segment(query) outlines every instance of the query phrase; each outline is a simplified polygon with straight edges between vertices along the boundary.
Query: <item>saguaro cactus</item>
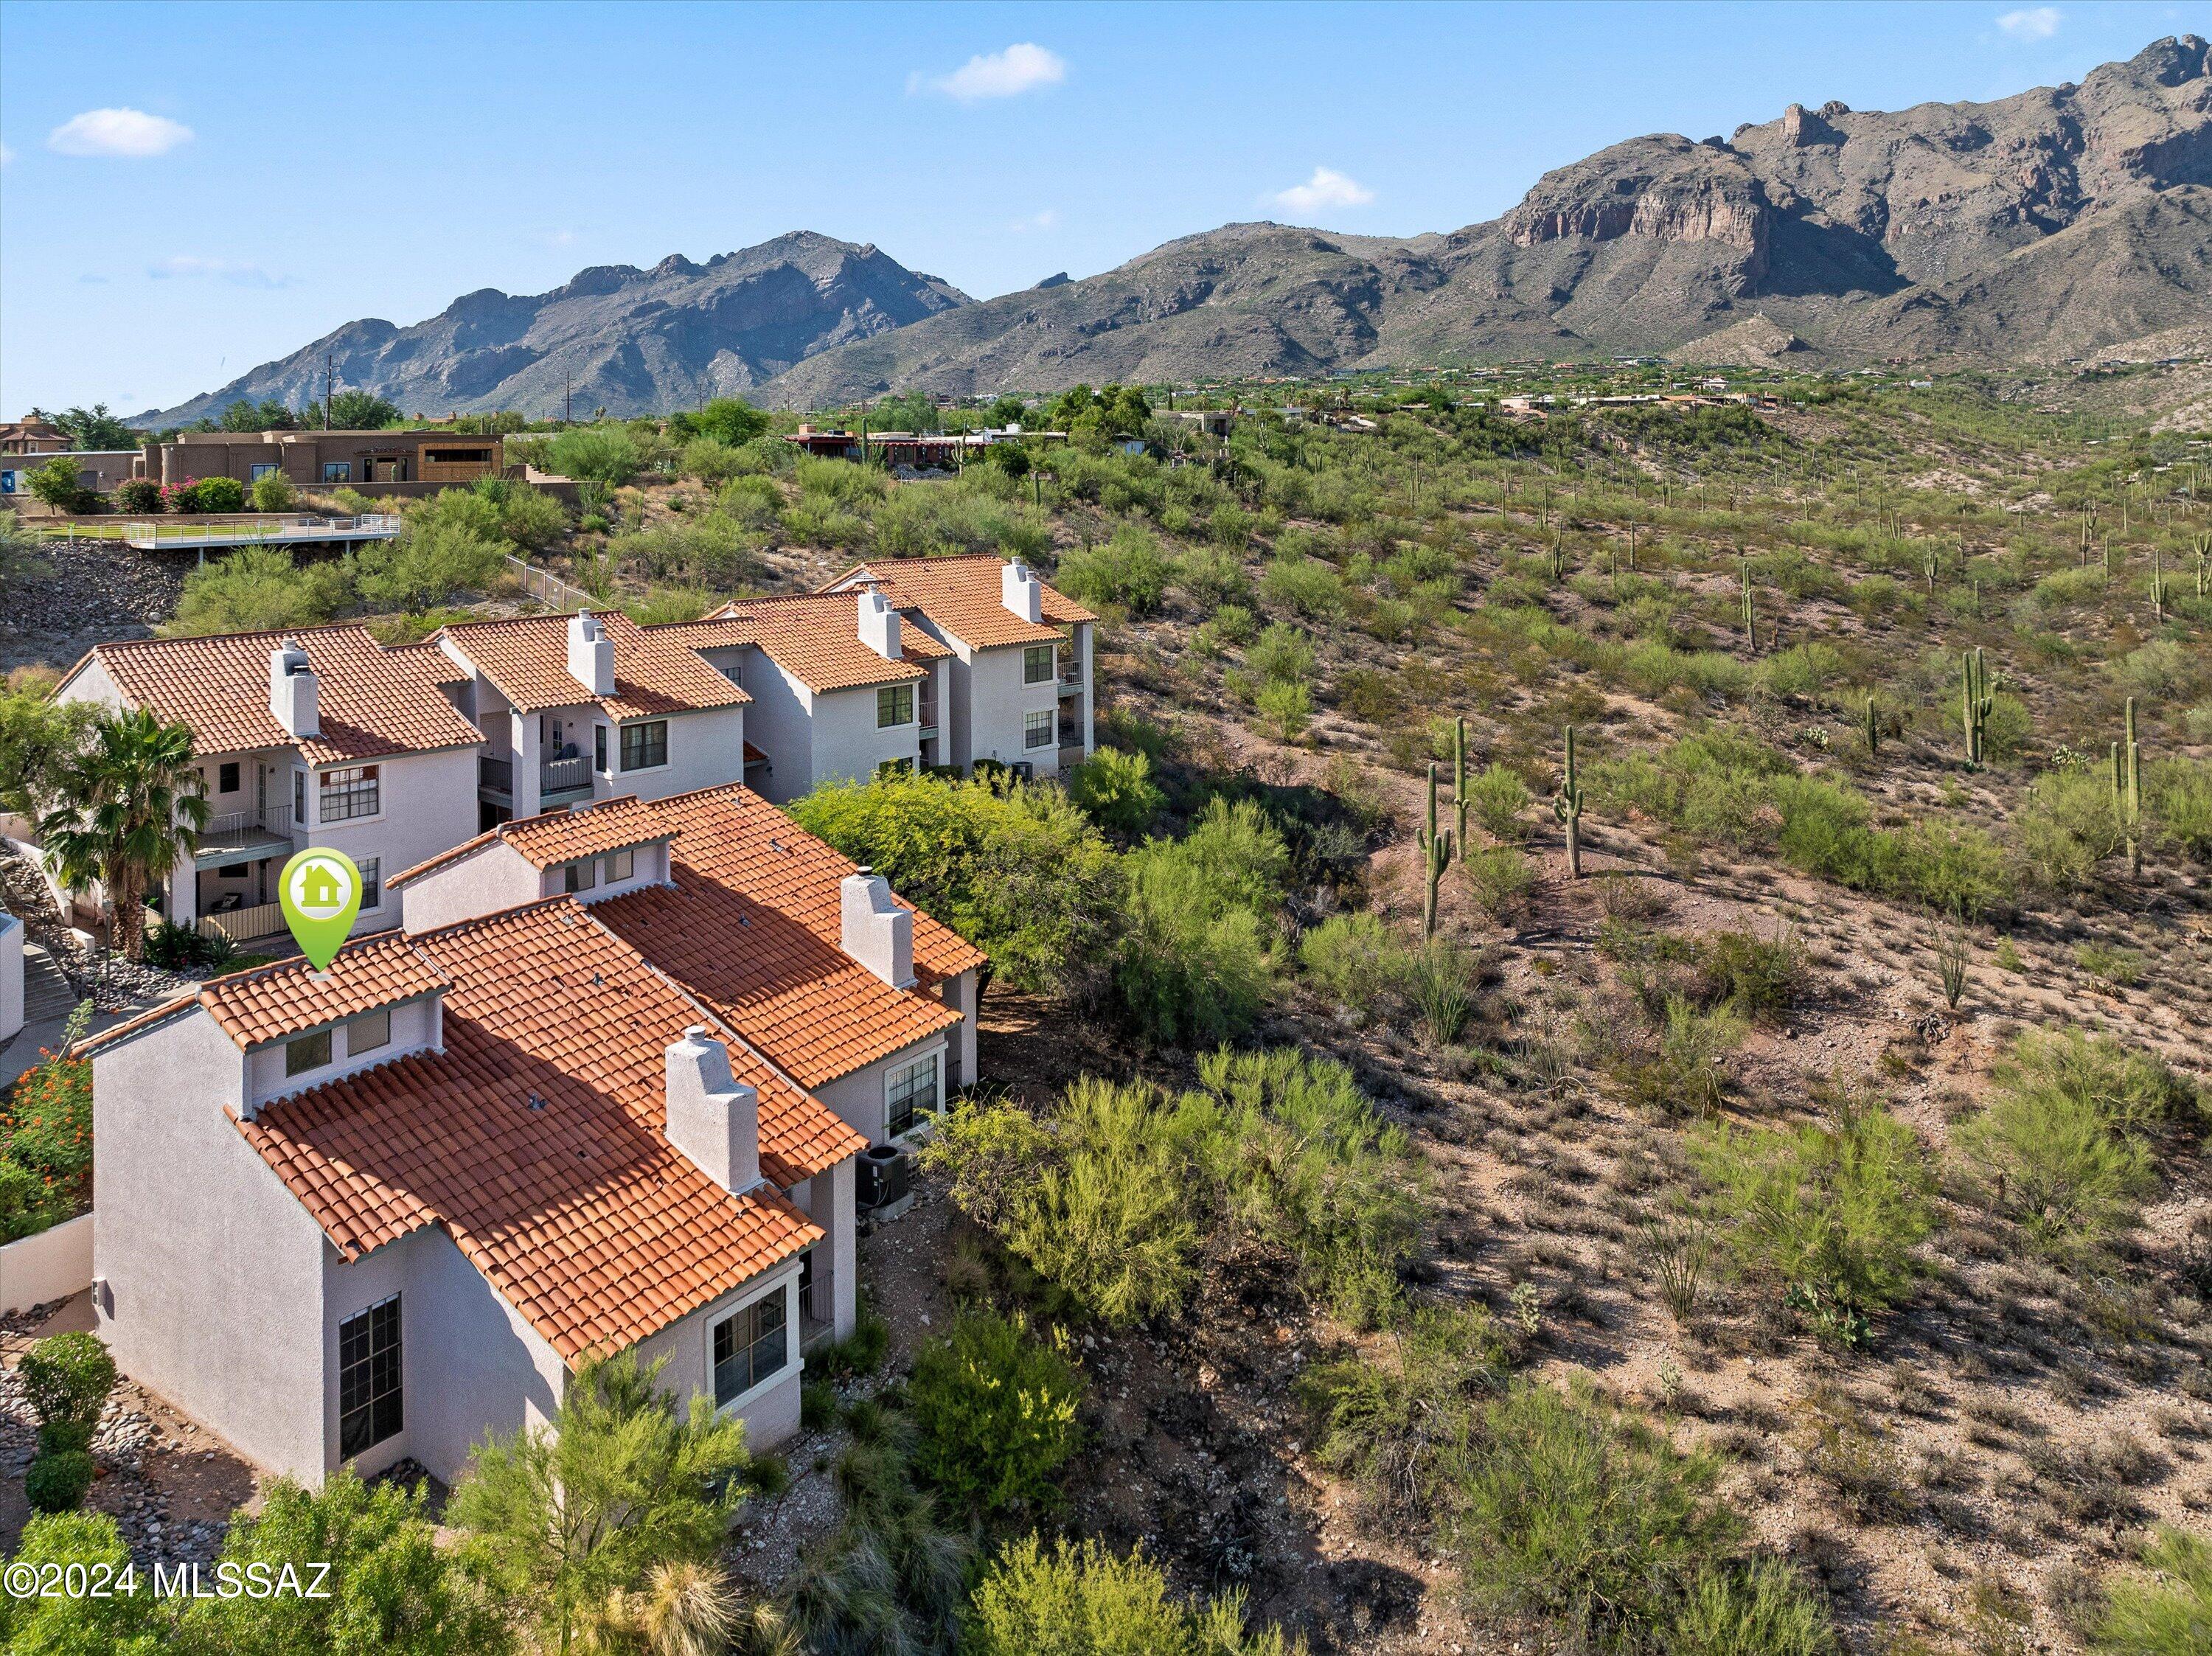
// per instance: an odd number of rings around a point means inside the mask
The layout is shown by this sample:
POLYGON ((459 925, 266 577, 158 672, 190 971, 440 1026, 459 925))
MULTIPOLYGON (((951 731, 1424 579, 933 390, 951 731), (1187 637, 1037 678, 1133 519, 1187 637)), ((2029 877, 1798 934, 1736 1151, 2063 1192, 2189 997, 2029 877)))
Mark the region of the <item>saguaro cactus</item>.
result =
POLYGON ((1570 876, 1573 878, 1581 878, 1579 822, 1583 812, 1583 795, 1579 785, 1575 726, 1569 725, 1565 729, 1565 783, 1554 801, 1555 813, 1565 827, 1570 876))
POLYGON ((1869 757, 1877 756, 1879 752, 1880 725, 1875 697, 1870 695, 1866 698, 1864 718, 1864 735, 1869 757))
POLYGON ((2151 555, 2152 565, 2148 591, 2156 620, 2162 624, 2164 619, 2166 595, 2166 586, 2162 567, 2162 558, 2158 548, 2154 545, 2151 555))
POLYGON ((1467 855, 1468 799, 1467 764, 1466 719, 1458 715, 1455 721, 1454 741, 1454 794, 1457 854, 1462 864, 1467 855))
POLYGON ((1965 653, 1962 718, 1966 743, 1966 761, 1970 768, 1978 767, 1983 761, 1987 719, 1993 707, 1994 695, 1989 690, 1983 651, 1978 647, 1965 653))
POLYGON ((1751 652, 1755 654, 1757 651, 1756 612, 1749 558, 1743 558, 1741 566, 1741 587, 1740 610, 1744 627, 1747 646, 1751 652))
POLYGON ((1432 761, 1428 767, 1426 826, 1417 833, 1417 843, 1421 852, 1425 885, 1423 932, 1425 940, 1435 935, 1437 915, 1438 889, 1441 877, 1452 859, 1454 835, 1449 829, 1439 830, 1437 823, 1437 765, 1432 761))
POLYGON ((2111 749, 2111 779, 2114 816, 2124 840, 2130 878, 2140 878, 2142 870, 2140 747, 2136 739, 2136 698, 2130 697, 2126 700, 2124 742, 2113 743, 2111 749))

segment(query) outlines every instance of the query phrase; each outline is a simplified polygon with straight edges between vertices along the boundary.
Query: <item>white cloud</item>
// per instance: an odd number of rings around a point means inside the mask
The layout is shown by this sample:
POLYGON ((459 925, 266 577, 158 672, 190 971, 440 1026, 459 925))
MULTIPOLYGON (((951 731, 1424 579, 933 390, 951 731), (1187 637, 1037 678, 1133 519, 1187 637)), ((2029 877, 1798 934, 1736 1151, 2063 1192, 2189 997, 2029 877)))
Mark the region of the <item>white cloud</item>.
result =
POLYGON ((1013 44, 1000 52, 973 57, 959 69, 942 76, 925 77, 917 71, 908 81, 908 92, 927 90, 940 93, 963 102, 1013 96, 1043 87, 1057 85, 1066 78, 1066 60, 1048 49, 1030 43, 1013 44))
POLYGON ((1374 192, 1342 173, 1326 167, 1316 167, 1310 180, 1278 192, 1273 198, 1277 204, 1298 213, 1310 213, 1324 209, 1363 206, 1374 201, 1374 192))
POLYGON ((201 278, 219 281, 233 285, 264 288, 275 288, 292 286, 298 278, 276 275, 256 264, 182 255, 163 259, 149 266, 147 274, 153 279, 201 278))
POLYGON ((2049 39, 2057 33, 2062 20, 2062 14, 2057 7, 2039 6, 2035 8, 2016 9, 2002 15, 1996 20, 1998 28, 2006 34, 2018 40, 2033 41, 2049 39))
POLYGON ((0 143, 0 165, 5 165, 13 161, 15 157, 15 152, 3 143, 0 143))
POLYGON ((48 148, 69 155, 141 158, 160 155, 192 139, 191 130, 175 121, 127 107, 85 111, 53 130, 48 139, 48 148))
POLYGON ((1047 209, 1028 216, 1012 221, 1009 227, 1016 231, 1048 230, 1056 226, 1060 218, 1056 209, 1047 209))

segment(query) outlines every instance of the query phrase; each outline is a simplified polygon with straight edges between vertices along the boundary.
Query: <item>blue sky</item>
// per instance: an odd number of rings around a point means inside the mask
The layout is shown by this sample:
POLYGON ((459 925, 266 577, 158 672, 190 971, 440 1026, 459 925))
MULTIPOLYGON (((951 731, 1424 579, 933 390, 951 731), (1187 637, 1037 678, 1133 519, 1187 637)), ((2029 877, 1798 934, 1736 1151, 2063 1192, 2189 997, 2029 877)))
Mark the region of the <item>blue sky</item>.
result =
POLYGON ((2140 3, 1237 5, 215 4, 0 3, 0 415, 103 399, 125 413, 176 403, 362 315, 415 322, 471 289, 542 292, 586 265, 704 258, 799 227, 868 242, 979 297, 1110 267, 1172 237, 1257 217, 1375 234, 1450 229, 1506 211, 1544 170, 1647 130, 1704 136, 1836 97, 1863 109, 1996 97, 2069 79, 2171 33, 2212 33, 2212 0, 2140 3))

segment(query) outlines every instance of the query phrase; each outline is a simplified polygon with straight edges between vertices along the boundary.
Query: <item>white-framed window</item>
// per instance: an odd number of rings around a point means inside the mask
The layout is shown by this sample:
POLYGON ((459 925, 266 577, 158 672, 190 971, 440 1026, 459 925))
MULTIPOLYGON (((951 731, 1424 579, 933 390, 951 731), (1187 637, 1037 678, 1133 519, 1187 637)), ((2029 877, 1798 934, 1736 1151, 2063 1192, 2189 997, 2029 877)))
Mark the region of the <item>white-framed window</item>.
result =
POLYGON ((595 859, 587 858, 563 864, 563 892, 573 894, 593 889, 597 883, 597 864, 595 859))
POLYGON ((391 1011, 386 1008, 363 1014, 346 1022, 346 1048, 349 1059, 389 1045, 391 1039, 391 1011))
POLYGON ((1051 681, 1054 673, 1054 646, 1049 645, 1037 645, 1026 647, 1024 652, 1024 682, 1032 684, 1051 681))
POLYGON ((349 1459, 398 1434, 404 1427, 400 1300, 396 1293, 346 1319, 339 1326, 340 1454, 349 1459))
POLYGON ((603 855, 599 860, 601 878, 611 884, 629 879, 634 876, 635 848, 624 848, 603 855))
POLYGON ((911 1131, 919 1117, 935 1115, 940 1104, 939 1062, 940 1052, 933 1052, 887 1073, 885 1083, 885 1137, 893 1140, 911 1131))
POLYGON ((380 814, 380 766, 371 764, 333 769, 321 773, 319 778, 319 821, 324 824, 372 817, 380 814))
POLYGON ((362 911, 368 912, 376 910, 381 905, 380 858, 372 858, 360 860, 356 864, 361 873, 362 884, 362 911))
POLYGON ((292 1038, 285 1043, 285 1072, 288 1078, 295 1077, 327 1065, 332 1061, 332 1046, 331 1030, 325 1028, 292 1038))
POLYGON ((621 731, 621 769, 625 772, 659 767, 668 763, 668 723, 664 719, 623 725, 621 731))
POLYGON ((878 693, 878 728, 890 728, 914 723, 915 709, 914 686, 910 683, 881 686, 878 693))
POLYGON ((237 761, 221 761, 218 766, 217 792, 224 794, 236 793, 240 787, 240 764, 237 761))
POLYGON ((1054 740, 1055 714, 1052 710, 1026 713, 1024 719, 1024 747, 1028 750, 1051 746, 1054 740))
POLYGON ((785 1282, 714 1323, 710 1329, 709 1359, 713 1392, 718 1409, 732 1406, 789 1368, 793 1360, 788 1302, 789 1285, 785 1282))

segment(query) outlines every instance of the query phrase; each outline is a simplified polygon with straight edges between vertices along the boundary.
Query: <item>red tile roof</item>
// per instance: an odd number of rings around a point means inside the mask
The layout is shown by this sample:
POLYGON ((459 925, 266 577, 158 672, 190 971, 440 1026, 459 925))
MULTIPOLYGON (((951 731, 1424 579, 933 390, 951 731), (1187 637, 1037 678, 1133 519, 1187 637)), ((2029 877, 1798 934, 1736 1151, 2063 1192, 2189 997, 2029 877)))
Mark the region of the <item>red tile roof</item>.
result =
POLYGON ((971 555, 930 558, 872 560, 838 576, 832 586, 849 581, 857 574, 873 577, 898 608, 915 610, 972 647, 1054 641, 1058 627, 1098 619, 1094 614, 1040 580, 1042 624, 1027 622, 1004 606, 1001 581, 1005 561, 992 553, 971 555))
MULTIPOLYGON (((424 1225, 441 1225, 470 1260, 567 1361, 641 1340, 821 1240, 824 1233, 775 1189, 734 1196, 717 1186, 665 1140, 665 1048, 690 1024, 711 1021, 669 979, 574 901, 555 898, 418 937, 413 944, 447 977, 442 1053, 416 1052, 267 1107, 239 1127, 349 1261, 424 1225)), ((763 1174, 785 1188, 859 1151, 866 1141, 740 1040, 729 1040, 734 1075, 759 1090, 763 1174)))
POLYGON ((560 808, 530 817, 508 821, 396 874, 385 882, 386 889, 398 889, 422 875, 464 858, 499 840, 511 846, 534 867, 541 869, 666 838, 674 832, 649 805, 641 804, 635 797, 625 794, 577 810, 560 808))
POLYGON ((697 649, 741 645, 755 646, 811 691, 817 692, 921 679, 927 675, 926 663, 951 654, 945 646, 916 628, 902 629, 902 660, 894 663, 878 653, 858 636, 856 595, 810 594, 732 601, 703 620, 652 628, 697 649))
POLYGON ((751 698, 679 640, 658 629, 642 629, 620 611, 597 612, 614 642, 616 693, 594 699, 568 670, 568 616, 560 614, 449 625, 437 636, 452 642, 516 708, 526 713, 595 702, 617 719, 647 718, 743 704, 751 698))
POLYGON ((913 924, 917 988, 894 989, 843 952, 841 882, 857 867, 747 789, 733 786, 662 799, 651 807, 678 831, 671 852, 674 886, 646 889, 596 903, 592 911, 806 1086, 816 1088, 958 1023, 958 1015, 925 989, 985 962, 983 953, 918 909, 913 924))
POLYGON ((415 651, 386 649, 360 625, 204 637, 108 641, 97 646, 73 669, 64 684, 96 660, 131 707, 151 708, 165 720, 189 725, 200 755, 295 746, 309 764, 328 764, 482 743, 483 735, 447 699, 438 671, 415 651), (288 639, 303 645, 319 682, 319 735, 301 740, 288 732, 269 711, 269 656, 288 639))
POLYGON ((210 980, 203 986, 197 998, 240 1048, 282 1039, 446 989, 446 978, 408 937, 396 930, 371 935, 349 943, 322 972, 301 956, 210 980))

